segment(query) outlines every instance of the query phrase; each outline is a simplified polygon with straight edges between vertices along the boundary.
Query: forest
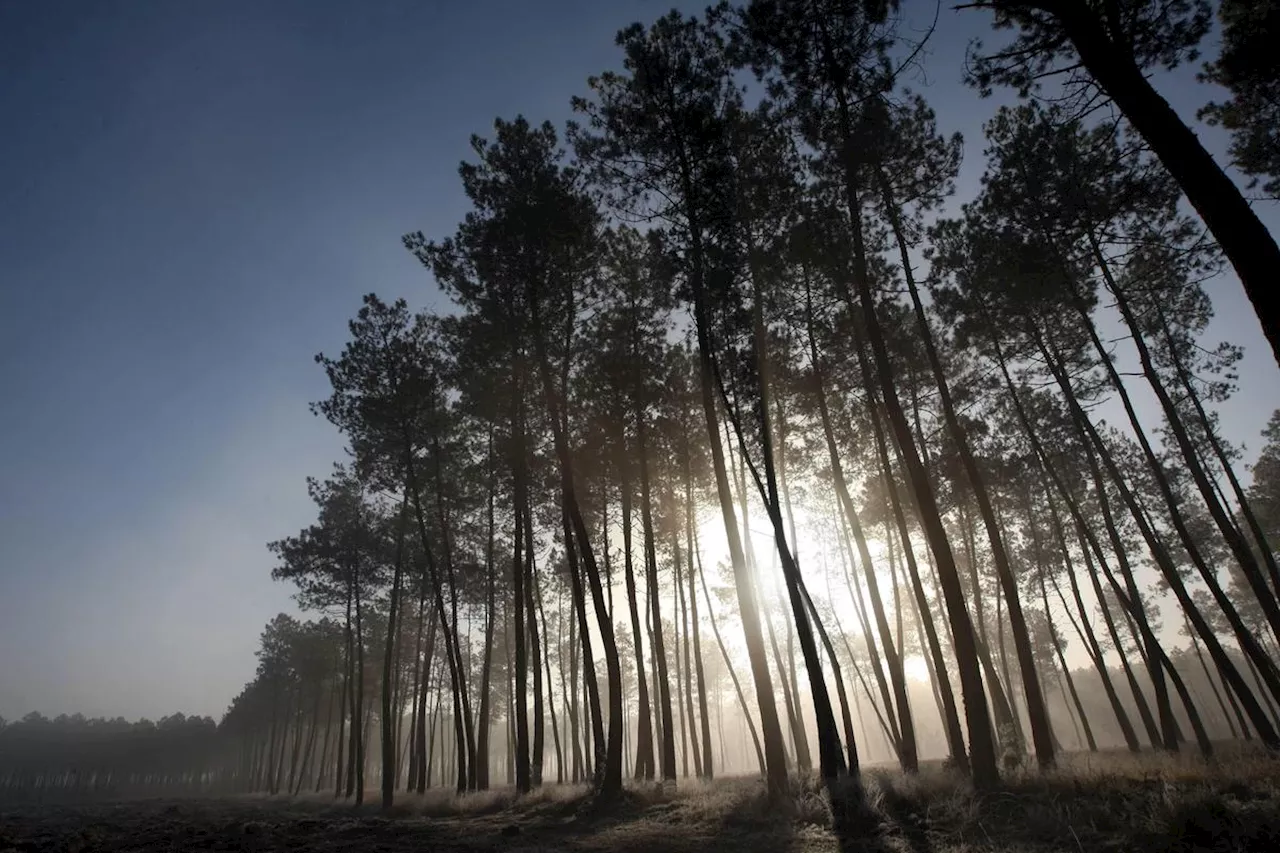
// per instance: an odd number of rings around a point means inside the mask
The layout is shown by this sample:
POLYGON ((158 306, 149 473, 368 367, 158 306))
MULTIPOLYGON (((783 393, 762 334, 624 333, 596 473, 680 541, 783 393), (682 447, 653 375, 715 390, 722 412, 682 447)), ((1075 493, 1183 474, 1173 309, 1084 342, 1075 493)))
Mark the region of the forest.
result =
POLYGON ((474 136, 458 175, 471 208, 450 234, 407 233, 401 242, 448 304, 431 312, 370 292, 351 321, 344 349, 314 357, 332 388, 311 410, 342 434, 348 455, 306 482, 316 521, 267 544, 299 607, 264 626, 255 673, 219 721, 178 715, 155 724, 32 715, 0 727, 0 796, 178 792, 316 795, 389 807, 433 787, 468 793, 580 783, 601 803, 650 780, 668 791, 728 776, 757 776, 775 799, 811 777, 833 802, 870 770, 940 768, 984 792, 1094 755, 1156 754, 1203 762, 1280 752, 1280 409, 1249 459, 1223 435, 1216 408, 1235 392, 1240 346, 1207 336, 1217 290, 1243 286, 1272 349, 1280 357, 1279 249, 1257 211, 1280 191, 1280 79, 1273 54, 1280 7, 1270 1, 976 0, 958 13, 994 15, 993 46, 974 46, 963 72, 970 86, 1018 94, 984 123, 983 177, 974 198, 953 205, 962 147, 911 80, 929 36, 904 28, 898 4, 874 0, 754 0, 630 25, 617 33, 617 66, 585 81, 566 127, 513 115, 474 136), (1231 162, 1218 162, 1150 83, 1149 73, 1192 62, 1231 96, 1200 115, 1232 132, 1231 162), (1212 28, 1221 28, 1221 56, 1200 57, 1212 28), (1224 168, 1255 179, 1244 193, 1224 168))

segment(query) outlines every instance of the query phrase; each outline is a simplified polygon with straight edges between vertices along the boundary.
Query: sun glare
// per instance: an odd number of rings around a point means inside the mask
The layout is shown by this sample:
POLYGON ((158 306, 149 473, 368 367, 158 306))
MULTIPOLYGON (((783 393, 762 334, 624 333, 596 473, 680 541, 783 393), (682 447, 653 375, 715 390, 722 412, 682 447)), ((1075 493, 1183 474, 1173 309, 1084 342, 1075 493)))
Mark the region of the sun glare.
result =
POLYGON ((912 680, 920 682, 927 682, 930 677, 929 669, 927 663, 924 658, 918 655, 911 655, 904 660, 904 670, 907 677, 912 680))
MULTIPOLYGON (((798 506, 793 508, 795 529, 794 538, 789 522, 786 529, 788 543, 797 557, 811 595, 823 611, 829 605, 842 631, 854 635, 862 630, 860 609, 870 614, 870 599, 866 582, 860 571, 854 576, 846 576, 847 557, 842 554, 829 521, 825 523, 798 506), (856 607, 850 592, 850 579, 861 595, 862 607, 856 607)), ((744 547, 749 547, 769 600, 781 593, 779 561, 771 525, 763 509, 757 506, 752 508, 748 526, 744 529, 740 510, 737 521, 744 547)), ((708 585, 713 589, 733 583, 718 569, 729 564, 730 556, 723 518, 718 506, 704 506, 699 511, 696 526, 698 546, 708 585)), ((889 549, 881 539, 868 537, 867 544, 882 599, 888 608, 894 608, 897 591, 888 561, 889 549)), ((909 677, 927 680, 929 671, 922 658, 909 658, 905 663, 909 677)))

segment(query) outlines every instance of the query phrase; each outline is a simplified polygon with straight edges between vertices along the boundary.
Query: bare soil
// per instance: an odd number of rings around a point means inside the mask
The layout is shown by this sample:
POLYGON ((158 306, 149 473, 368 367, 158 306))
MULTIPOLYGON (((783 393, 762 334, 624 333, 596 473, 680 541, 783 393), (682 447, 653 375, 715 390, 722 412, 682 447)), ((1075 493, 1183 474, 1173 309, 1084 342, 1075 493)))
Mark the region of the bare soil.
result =
POLYGON ((789 800, 770 804, 758 779, 730 779, 708 784, 684 782, 676 792, 652 786, 632 789, 606 808, 593 803, 583 788, 549 786, 523 799, 506 790, 458 798, 436 791, 421 797, 400 795, 394 808, 385 814, 371 803, 359 808, 324 797, 291 799, 255 797, 77 803, 0 803, 0 853, 123 853, 129 851, 358 851, 468 853, 475 851, 633 851, 637 853, 763 853, 767 851, 832 851, 868 853, 1039 853, 1043 851, 1177 853, 1256 853, 1280 851, 1280 766, 1274 761, 1233 761, 1211 767, 1173 764, 1121 768, 1075 768, 1045 775, 1029 773, 1007 781, 1002 790, 982 795, 946 772, 932 771, 908 778, 896 773, 869 773, 860 806, 834 809, 813 783, 797 783, 789 800))

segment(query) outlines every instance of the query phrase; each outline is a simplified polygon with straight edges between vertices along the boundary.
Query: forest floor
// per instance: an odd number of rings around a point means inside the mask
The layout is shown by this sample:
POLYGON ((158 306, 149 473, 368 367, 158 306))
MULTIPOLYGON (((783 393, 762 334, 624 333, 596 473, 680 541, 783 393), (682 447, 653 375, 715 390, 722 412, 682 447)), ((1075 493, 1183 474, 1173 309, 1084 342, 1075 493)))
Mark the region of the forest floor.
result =
POLYGON ((355 851, 477 853, 488 851, 666 851, 756 853, 767 851, 864 851, 871 853, 1015 853, 1053 851, 1173 853, 1177 851, 1280 851, 1280 762, 1252 755, 1234 755, 1209 766, 1188 758, 1075 756, 1053 773, 1016 772, 998 791, 979 796, 968 784, 935 766, 914 777, 877 769, 864 772, 866 807, 837 832, 827 798, 812 782, 796 782, 791 798, 771 806, 758 779, 734 778, 707 784, 683 781, 674 793, 653 785, 633 788, 607 809, 594 806, 582 787, 551 785, 521 799, 504 789, 458 798, 436 790, 422 797, 401 794, 389 814, 368 803, 360 809, 325 798, 156 799, 72 804, 0 803, 0 853, 126 851, 355 851))

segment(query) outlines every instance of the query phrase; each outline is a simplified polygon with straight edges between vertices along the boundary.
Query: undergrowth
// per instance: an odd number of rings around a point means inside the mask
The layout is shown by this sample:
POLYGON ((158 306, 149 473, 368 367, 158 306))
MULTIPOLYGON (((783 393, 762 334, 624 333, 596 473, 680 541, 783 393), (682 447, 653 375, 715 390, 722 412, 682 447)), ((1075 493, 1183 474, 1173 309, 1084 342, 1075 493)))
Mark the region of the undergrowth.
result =
POLYGON ((586 786, 548 784, 522 797, 509 787, 461 796, 435 789, 422 796, 400 794, 389 818, 445 819, 451 824, 497 827, 530 835, 573 831, 576 844, 593 849, 732 849, 746 851, 777 849, 950 853, 965 851, 1142 851, 1150 853, 1280 851, 1280 763, 1259 753, 1236 752, 1207 763, 1193 756, 1106 754, 1066 756, 1058 768, 1042 772, 1031 766, 1007 773, 998 790, 977 792, 966 778, 937 763, 910 775, 887 769, 868 769, 859 777, 827 786, 814 776, 792 779, 785 795, 770 798, 759 778, 738 777, 711 781, 682 780, 674 789, 657 783, 629 782, 620 796, 601 804, 586 786))

